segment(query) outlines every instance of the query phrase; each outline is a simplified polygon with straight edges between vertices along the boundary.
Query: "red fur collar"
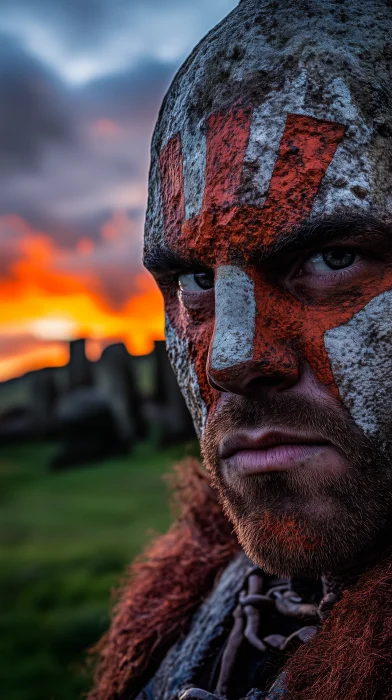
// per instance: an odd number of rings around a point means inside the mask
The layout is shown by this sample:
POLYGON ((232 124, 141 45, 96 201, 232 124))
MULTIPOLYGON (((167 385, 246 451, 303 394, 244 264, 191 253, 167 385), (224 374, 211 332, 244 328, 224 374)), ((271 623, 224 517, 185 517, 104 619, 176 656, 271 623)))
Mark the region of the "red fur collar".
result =
POLYGON ((320 631, 312 641, 299 649, 292 657, 286 666, 287 678, 287 699, 295 700, 387 700, 392 698, 392 564, 390 556, 364 575, 356 586, 346 590, 340 602, 336 604, 320 631))
POLYGON ((169 648, 186 629, 192 615, 213 587, 215 579, 227 565, 239 547, 231 526, 224 515, 206 476, 196 460, 187 460, 176 468, 173 483, 180 512, 178 519, 165 535, 158 538, 142 557, 131 566, 127 582, 121 594, 109 632, 99 645, 100 659, 96 675, 96 686, 89 696, 89 700, 129 700, 139 691, 158 666, 169 648))
MULTIPOLYGON (((192 615, 212 588, 215 580, 239 548, 231 527, 218 502, 205 474, 195 460, 188 460, 175 470, 175 486, 181 515, 167 533, 156 540, 143 556, 133 564, 114 613, 113 625, 98 647, 99 657, 94 689, 89 695, 89 700, 131 700, 153 674, 169 648, 186 630, 192 615)), ((392 700, 392 564, 389 558, 363 576, 356 586, 346 591, 313 641, 300 648, 286 664, 288 700, 392 700)))

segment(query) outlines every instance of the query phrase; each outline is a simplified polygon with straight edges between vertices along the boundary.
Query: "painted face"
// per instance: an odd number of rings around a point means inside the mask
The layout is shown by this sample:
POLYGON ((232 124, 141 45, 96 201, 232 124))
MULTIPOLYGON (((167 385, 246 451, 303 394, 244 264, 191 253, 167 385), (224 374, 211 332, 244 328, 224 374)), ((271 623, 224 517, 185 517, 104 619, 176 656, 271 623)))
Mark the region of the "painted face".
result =
MULTIPOLYGON (((186 179, 188 156, 180 132, 170 137, 160 154, 161 197, 165 236, 152 265, 166 300, 168 350, 197 427, 210 466, 245 547, 251 540, 248 515, 258 513, 258 529, 272 551, 279 543, 293 569, 296 565, 287 552, 287 541, 298 551, 310 562, 321 542, 313 524, 326 518, 331 522, 341 513, 333 505, 334 480, 355 492, 348 475, 359 455, 350 462, 348 452, 355 450, 352 439, 346 444, 338 423, 348 421, 353 435, 366 453, 371 440, 388 432, 392 405, 392 356, 390 348, 392 293, 392 262, 389 235, 382 222, 371 215, 371 167, 364 148, 361 171, 351 156, 369 137, 365 126, 304 113, 302 109, 273 117, 269 104, 257 109, 234 105, 231 109, 209 115, 202 127, 206 138, 198 160, 198 204, 192 198, 192 186, 186 179), (280 484, 281 510, 273 511, 277 496, 276 483, 264 502, 260 495, 260 464, 244 452, 264 448, 282 426, 299 429, 303 436, 317 433, 319 443, 331 441, 334 445, 301 457, 299 445, 285 456, 281 450, 271 457, 265 472, 280 471, 279 459, 297 461, 301 469, 310 457, 312 466, 323 463, 319 470, 323 487, 304 500, 304 492, 312 493, 309 483, 296 491, 302 497, 299 521, 292 514, 300 511, 291 486, 280 484), (246 490, 255 490, 247 479, 252 475, 258 478, 258 504, 246 497, 246 490), (223 457, 224 451, 235 454, 232 435, 236 429, 237 459, 223 457), (335 418, 325 420, 314 404, 325 405, 325 413, 335 418), (304 524, 311 510, 314 517, 310 527, 304 524), (231 409, 236 420, 226 421, 231 409)), ((357 494, 363 511, 363 493, 370 494, 370 481, 365 478, 357 494)), ((333 533, 333 525, 325 530, 326 543, 333 533)), ((268 567, 275 571, 283 566, 275 561, 268 567)), ((268 551, 260 559, 266 567, 268 551)))
MULTIPOLYGON (((301 363, 308 363, 318 380, 346 404, 358 425, 368 433, 376 432, 380 416, 375 395, 380 391, 385 367, 392 272, 389 265, 370 264, 370 258, 360 252, 366 247, 386 251, 389 236, 356 211, 348 215, 344 212, 331 217, 309 219, 323 180, 345 135, 346 125, 301 114, 287 114, 269 181, 266 171, 260 175, 267 186, 262 206, 248 205, 242 197, 243 176, 247 168, 263 169, 264 162, 246 160, 252 129, 253 110, 238 107, 224 114, 213 114, 206 122, 206 155, 204 192, 200 212, 191 218, 186 217, 181 137, 178 133, 168 141, 160 156, 166 246, 172 255, 173 267, 184 265, 177 287, 163 283, 167 315, 167 333, 169 350, 200 434, 219 397, 219 388, 230 389, 233 381, 246 383, 261 366, 263 374, 284 377, 288 383, 297 381, 301 363)), ((362 198, 361 186, 350 187, 352 196, 362 198)), ((265 168, 271 167, 271 154, 267 154, 265 168)), ((329 206, 329 215, 339 208, 329 206)))

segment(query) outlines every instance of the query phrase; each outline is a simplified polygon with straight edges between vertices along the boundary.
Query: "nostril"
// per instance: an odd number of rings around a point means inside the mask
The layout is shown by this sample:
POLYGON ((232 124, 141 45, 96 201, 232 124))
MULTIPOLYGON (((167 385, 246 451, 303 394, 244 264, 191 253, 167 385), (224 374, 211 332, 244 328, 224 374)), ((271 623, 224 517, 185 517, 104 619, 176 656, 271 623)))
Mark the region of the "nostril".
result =
POLYGON ((287 377, 277 374, 272 375, 262 376, 255 377, 244 383, 245 384, 244 389, 247 394, 254 394, 263 390, 273 389, 276 391, 283 391, 296 383, 291 377, 287 377))
POLYGON ((220 392, 225 392, 228 390, 224 388, 224 387, 220 385, 212 378, 210 373, 207 373, 207 378, 209 383, 212 388, 220 392))
POLYGON ((289 389, 299 381, 299 373, 300 375, 299 363, 291 363, 290 369, 283 363, 276 363, 274 368, 264 362, 258 362, 252 361, 235 365, 229 369, 221 370, 216 370, 209 366, 207 373, 208 381, 211 387, 217 391, 231 393, 246 396, 258 395, 263 392, 269 391, 280 392, 289 389))
POLYGON ((250 380, 246 384, 246 388, 247 392, 252 393, 256 390, 263 388, 267 388, 274 387, 279 383, 278 378, 270 376, 271 377, 256 377, 250 380))

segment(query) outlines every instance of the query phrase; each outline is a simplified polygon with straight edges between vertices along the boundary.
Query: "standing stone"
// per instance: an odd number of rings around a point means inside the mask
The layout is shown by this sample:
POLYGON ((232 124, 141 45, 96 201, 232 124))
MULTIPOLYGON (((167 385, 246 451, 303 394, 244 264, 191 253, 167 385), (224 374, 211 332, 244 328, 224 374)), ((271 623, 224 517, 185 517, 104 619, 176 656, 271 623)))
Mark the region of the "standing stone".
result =
POLYGON ((96 365, 94 372, 96 385, 111 407, 114 416, 120 433, 124 439, 130 442, 146 438, 147 428, 143 408, 143 403, 137 383, 135 367, 132 358, 123 343, 116 343, 105 348, 99 361, 96 365))
POLYGON ((54 368, 45 368, 36 372, 32 372, 30 376, 30 383, 29 412, 31 416, 32 429, 35 437, 43 438, 51 436, 55 427, 55 406, 58 396, 58 392, 56 384, 54 368))
POLYGON ((195 431, 191 417, 180 390, 172 368, 169 361, 167 353, 166 346, 164 341, 156 341, 154 350, 155 368, 155 401, 158 409, 157 414, 161 445, 184 440, 189 440, 195 438, 195 431))
POLYGON ((60 446, 58 452, 52 461, 51 468, 57 470, 77 466, 91 462, 96 462, 110 457, 128 454, 129 445, 119 430, 118 422, 106 397, 95 387, 81 387, 70 392, 61 398, 56 409, 56 416, 59 428, 60 446))
POLYGON ((86 355, 85 345, 86 343, 85 339, 78 339, 70 342, 70 359, 68 365, 68 388, 71 390, 92 385, 93 381, 91 364, 86 355))

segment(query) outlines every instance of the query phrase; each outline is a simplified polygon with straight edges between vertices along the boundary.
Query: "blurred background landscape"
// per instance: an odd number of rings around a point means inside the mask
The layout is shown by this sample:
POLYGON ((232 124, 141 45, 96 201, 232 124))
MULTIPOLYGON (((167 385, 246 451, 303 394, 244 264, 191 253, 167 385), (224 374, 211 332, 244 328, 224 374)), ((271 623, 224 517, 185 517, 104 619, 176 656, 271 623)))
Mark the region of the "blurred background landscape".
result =
POLYGON ((204 33, 237 4, 232 0, 2 0, 0 7, 0 611, 0 695, 8 700, 72 700, 91 686, 90 672, 85 665, 86 652, 109 626, 111 592, 129 563, 155 532, 164 532, 171 520, 163 476, 178 459, 198 452, 192 425, 163 348, 163 310, 159 291, 141 263, 150 138, 161 100, 179 64, 204 33))

